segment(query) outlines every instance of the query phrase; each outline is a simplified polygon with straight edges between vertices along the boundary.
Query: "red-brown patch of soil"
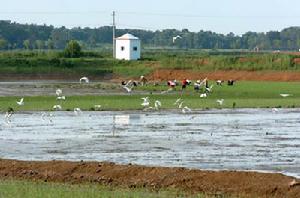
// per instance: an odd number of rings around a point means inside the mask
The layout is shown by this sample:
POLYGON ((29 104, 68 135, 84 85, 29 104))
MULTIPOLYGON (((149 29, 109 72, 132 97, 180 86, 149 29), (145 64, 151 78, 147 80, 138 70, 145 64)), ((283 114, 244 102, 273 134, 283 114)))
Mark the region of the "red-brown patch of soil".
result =
POLYGON ((295 64, 300 64, 300 58, 294 58, 293 61, 295 64))
POLYGON ((289 186, 289 184, 294 178, 278 174, 250 172, 226 171, 210 171, 194 170, 182 168, 149 167, 133 165, 117 165, 113 163, 97 162, 75 162, 59 161, 37 162, 6 160, 1 159, 0 162, 0 179, 21 179, 37 181, 52 182, 83 183, 95 183, 133 188, 138 187, 142 187, 154 189, 167 188, 174 188, 193 193, 200 192, 211 194, 220 194, 237 195, 243 197, 261 197, 300 198, 300 185, 289 186))
POLYGON ((227 80, 231 79, 236 80, 259 81, 300 81, 300 71, 238 71, 234 70, 226 71, 213 71, 203 72, 188 70, 169 70, 163 69, 161 70, 156 70, 151 74, 147 76, 147 79, 155 81, 162 81, 171 80, 178 79, 176 80, 189 79, 195 80, 198 79, 203 79, 207 77, 210 80, 227 80))

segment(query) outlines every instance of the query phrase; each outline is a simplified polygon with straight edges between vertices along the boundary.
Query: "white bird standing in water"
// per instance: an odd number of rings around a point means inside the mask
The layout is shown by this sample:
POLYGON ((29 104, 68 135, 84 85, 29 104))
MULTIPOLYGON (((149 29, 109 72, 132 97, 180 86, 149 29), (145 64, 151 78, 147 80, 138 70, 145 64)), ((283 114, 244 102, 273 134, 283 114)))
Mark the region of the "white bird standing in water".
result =
POLYGON ((80 78, 80 84, 81 84, 83 80, 85 83, 89 83, 89 79, 87 77, 84 77, 80 78))
POLYGON ((159 109, 161 106, 161 102, 157 100, 156 100, 154 104, 155 105, 155 109, 158 110, 159 110, 159 109))
POLYGON ((82 113, 81 109, 79 108, 74 108, 74 114, 77 116, 82 113))
POLYGON ((67 98, 64 96, 59 96, 55 99, 60 100, 65 100, 67 98))
POLYGON ((24 98, 21 98, 20 101, 17 101, 17 104, 20 106, 24 105, 24 98))
POLYGON ((54 105, 53 108, 55 110, 61 110, 62 109, 61 105, 54 105))
POLYGON ((189 107, 185 106, 186 107, 182 108, 182 113, 184 113, 184 114, 188 112, 191 112, 191 109, 189 107))
POLYGON ((9 112, 7 111, 5 115, 5 120, 6 124, 10 124, 11 122, 11 117, 13 113, 14 112, 9 112))

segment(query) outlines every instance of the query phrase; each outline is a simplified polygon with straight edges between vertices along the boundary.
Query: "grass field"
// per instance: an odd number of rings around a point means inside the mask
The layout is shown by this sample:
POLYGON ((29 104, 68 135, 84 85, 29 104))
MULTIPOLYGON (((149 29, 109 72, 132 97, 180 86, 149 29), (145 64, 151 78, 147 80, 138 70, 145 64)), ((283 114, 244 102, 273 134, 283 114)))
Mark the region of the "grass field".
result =
POLYGON ((155 100, 160 100, 162 103, 162 109, 176 109, 177 107, 173 105, 177 98, 182 98, 184 101, 184 105, 194 109, 219 108, 232 108, 235 102, 235 108, 264 108, 279 107, 291 108, 300 107, 300 83, 278 82, 239 82, 233 86, 222 85, 224 86, 213 86, 213 92, 206 98, 200 98, 200 93, 194 91, 192 86, 188 87, 188 89, 182 92, 180 87, 176 87, 178 89, 167 94, 161 94, 161 91, 167 90, 168 86, 151 86, 139 87, 136 89, 146 91, 145 94, 135 94, 134 91, 130 94, 125 93, 120 95, 78 96, 70 96, 66 98, 66 101, 57 101, 55 96, 41 96, 25 97, 25 106, 18 106, 15 102, 23 96, 17 97, 0 97, 0 110, 5 112, 9 106, 17 111, 32 110, 52 110, 53 105, 61 104, 64 110, 73 110, 73 108, 78 107, 84 110, 94 110, 94 105, 100 105, 102 106, 100 110, 142 110, 141 102, 142 103, 141 97, 149 96, 152 106, 155 100), (224 99, 224 103, 222 106, 218 105, 216 101, 218 99, 224 99), (282 93, 291 94, 291 96, 284 98, 279 95, 282 93))
MULTIPOLYGON (((141 198, 139 197, 155 198, 157 197, 164 198, 182 197, 207 198, 217 197, 200 194, 194 194, 194 195, 185 193, 178 190, 167 190, 153 191, 145 189, 129 189, 96 185, 78 185, 60 184, 35 182, 15 181, 0 181, 0 197, 7 198, 59 198, 74 198, 72 197, 81 198, 141 198)), ((228 196, 226 196, 217 195, 218 198, 224 198, 228 196)))
POLYGON ((264 53, 249 53, 233 52, 229 53, 219 52, 206 52, 202 50, 188 51, 157 51, 151 52, 143 50, 142 59, 138 61, 132 61, 116 60, 112 58, 105 52, 84 52, 81 58, 66 58, 62 56, 62 52, 56 51, 31 52, 29 51, 5 52, 0 52, 0 73, 6 74, 25 75, 48 75, 52 74, 63 75, 79 75, 100 76, 108 74, 113 74, 125 77, 137 77, 149 74, 157 69, 177 69, 199 71, 234 70, 259 71, 289 71, 300 70, 299 56, 290 54, 264 53))

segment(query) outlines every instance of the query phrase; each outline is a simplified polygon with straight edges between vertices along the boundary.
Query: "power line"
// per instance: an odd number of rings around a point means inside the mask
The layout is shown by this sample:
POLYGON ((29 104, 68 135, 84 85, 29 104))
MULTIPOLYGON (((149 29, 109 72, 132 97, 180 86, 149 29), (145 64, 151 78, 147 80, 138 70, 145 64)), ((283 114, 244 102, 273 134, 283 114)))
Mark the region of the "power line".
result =
MULTIPOLYGON (((127 15, 149 16, 169 17, 173 17, 196 18, 246 18, 300 18, 300 16, 284 15, 204 15, 184 14, 162 13, 140 12, 122 11, 118 11, 115 13, 127 15)), ((105 10, 89 10, 91 11, 85 10, 87 11, 2 11, 1 10, 0 15, 12 14, 39 15, 47 14, 52 15, 68 15, 87 14, 91 14, 95 15, 100 14, 107 14, 112 12, 105 10)))

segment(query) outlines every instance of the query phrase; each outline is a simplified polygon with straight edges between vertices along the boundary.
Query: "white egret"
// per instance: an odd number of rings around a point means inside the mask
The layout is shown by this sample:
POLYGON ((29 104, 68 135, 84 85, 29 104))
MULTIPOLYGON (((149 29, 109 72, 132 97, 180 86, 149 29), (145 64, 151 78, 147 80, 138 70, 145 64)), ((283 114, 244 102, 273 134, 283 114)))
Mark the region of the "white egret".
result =
POLYGON ((62 90, 61 89, 57 89, 56 91, 56 95, 59 96, 62 94, 62 90))
POLYGON ((80 108, 74 108, 74 114, 77 115, 81 114, 82 112, 80 108))
POLYGON ((123 90, 124 89, 129 93, 133 92, 132 91, 133 86, 129 87, 127 86, 123 86, 123 90))
POLYGON ((59 96, 55 99, 60 100, 65 100, 67 98, 64 96, 59 96))
POLYGON ((200 98, 206 98, 207 96, 207 94, 205 93, 201 94, 200 93, 200 98))
POLYGON ((185 106, 186 107, 182 108, 182 113, 186 113, 191 112, 191 109, 189 107, 185 106))
POLYGON ((20 106, 24 105, 24 98, 21 98, 20 101, 17 101, 17 104, 20 106))
POLYGON ((141 105, 144 107, 148 107, 150 105, 149 98, 147 97, 143 97, 145 98, 140 98, 144 101, 143 102, 141 105))
POLYGON ((100 110, 101 109, 101 105, 94 105, 95 110, 100 110))
POLYGON ((180 101, 181 103, 182 99, 180 98, 179 98, 175 101, 174 105, 178 105, 180 101))
POLYGON ((11 122, 11 117, 13 113, 14 112, 8 112, 8 110, 5 114, 5 122, 8 124, 12 123, 11 122))
POLYGON ((178 106, 179 109, 181 109, 184 102, 182 101, 178 106))
POLYGON ((272 112, 275 113, 279 112, 278 111, 278 109, 276 108, 272 108, 272 112))
POLYGON ((161 106, 161 102, 157 100, 156 100, 154 104, 155 105, 155 109, 158 110, 161 106))
POLYGON ((173 44, 174 43, 176 43, 174 42, 178 39, 179 39, 183 38, 179 35, 172 37, 173 44))
POLYGON ((220 106, 223 105, 224 99, 220 99, 216 100, 216 101, 220 106))
POLYGON ((213 85, 211 85, 211 86, 206 88, 207 93, 208 92, 212 92, 213 85))
POLYGON ((292 95, 290 94, 280 94, 280 96, 284 97, 288 97, 292 95))
POLYGON ((62 109, 61 105, 54 105, 53 108, 55 110, 61 110, 62 109))
POLYGON ((80 77, 80 82, 81 84, 84 80, 85 83, 89 83, 89 79, 87 77, 83 77, 81 79, 80 77))

